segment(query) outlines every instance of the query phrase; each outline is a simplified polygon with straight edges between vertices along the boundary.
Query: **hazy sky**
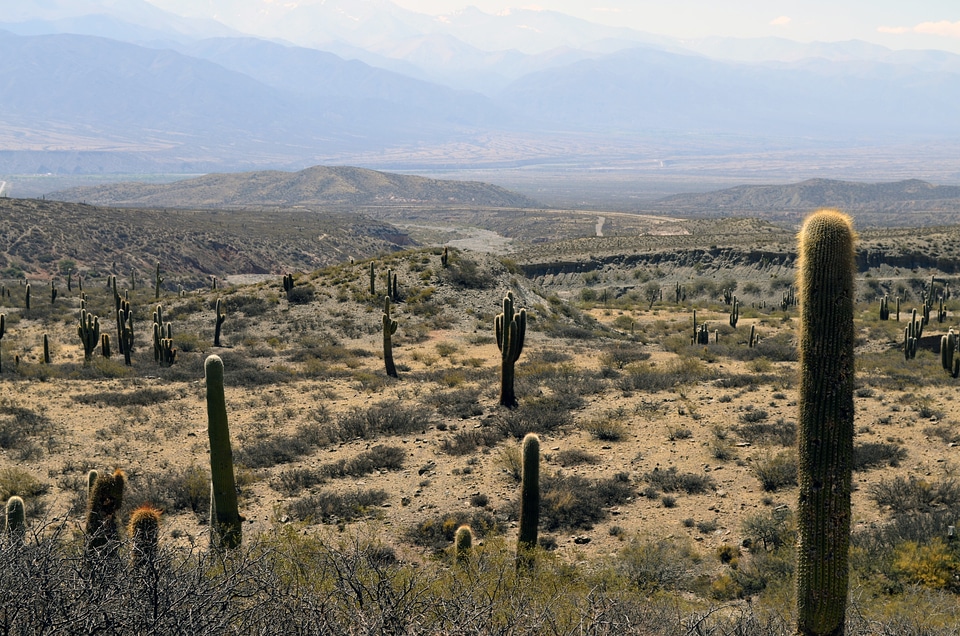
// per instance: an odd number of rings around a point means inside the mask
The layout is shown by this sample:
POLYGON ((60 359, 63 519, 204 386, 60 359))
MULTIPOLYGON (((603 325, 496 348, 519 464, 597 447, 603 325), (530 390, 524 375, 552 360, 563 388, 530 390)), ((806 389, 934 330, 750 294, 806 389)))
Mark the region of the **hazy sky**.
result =
POLYGON ((715 35, 741 37, 778 36, 801 41, 833 41, 859 39, 879 43, 892 48, 926 48, 945 49, 960 53, 960 0, 393 0, 396 4, 412 10, 435 15, 450 13, 471 5, 493 14, 513 7, 536 8, 558 11, 600 23, 624 26, 659 34, 691 38, 715 35))

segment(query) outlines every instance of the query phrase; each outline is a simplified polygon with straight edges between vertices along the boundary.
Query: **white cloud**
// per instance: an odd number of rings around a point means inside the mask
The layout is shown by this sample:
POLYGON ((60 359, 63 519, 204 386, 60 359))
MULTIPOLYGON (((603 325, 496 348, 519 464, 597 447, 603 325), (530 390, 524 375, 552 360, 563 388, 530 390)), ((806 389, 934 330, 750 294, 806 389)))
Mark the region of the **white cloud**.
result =
POLYGON ((785 26, 789 25, 792 21, 791 17, 785 16, 780 16, 771 21, 770 24, 774 26, 785 26))
POLYGON ((622 9, 618 8, 606 7, 596 7, 591 10, 596 12, 607 13, 621 13, 622 9))
POLYGON ((936 22, 924 22, 913 28, 918 33, 938 35, 948 37, 953 37, 960 38, 960 21, 954 22, 944 20, 936 22))
POLYGON ((960 38, 960 21, 954 22, 944 20, 935 22, 924 22, 912 27, 895 27, 881 26, 876 29, 879 33, 899 35, 910 33, 915 33, 929 35, 936 35, 946 37, 960 38))

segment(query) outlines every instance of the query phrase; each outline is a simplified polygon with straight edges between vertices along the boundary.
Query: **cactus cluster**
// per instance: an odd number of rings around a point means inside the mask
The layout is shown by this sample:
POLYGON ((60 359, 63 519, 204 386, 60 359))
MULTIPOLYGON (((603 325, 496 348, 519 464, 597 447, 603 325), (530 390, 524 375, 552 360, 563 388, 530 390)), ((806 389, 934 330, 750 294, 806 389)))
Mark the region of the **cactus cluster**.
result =
POLYGON ((295 286, 294 279, 293 275, 288 273, 283 276, 282 283, 283 289, 289 300, 289 295, 295 286))
POLYGON ((514 311, 514 298, 512 292, 508 292, 502 302, 503 311, 495 317, 495 329, 497 345, 501 353, 501 384, 499 404, 508 408, 515 408, 518 404, 514 389, 514 374, 515 364, 522 352, 525 337, 527 316, 525 309, 514 311))
POLYGON ((696 310, 693 310, 693 337, 690 344, 699 345, 705 345, 709 344, 709 331, 705 322, 698 325, 697 321, 696 310))
POLYGON ((84 351, 84 361, 87 365, 92 359, 93 353, 97 346, 101 340, 99 318, 81 308, 78 329, 78 337, 80 338, 84 351))
POLYGON ((880 320, 885 321, 889 320, 890 311, 889 308, 889 297, 885 294, 880 301, 880 320))
POLYGON ((686 300, 686 294, 685 287, 681 286, 680 282, 676 282, 675 287, 675 302, 678 304, 686 300))
POLYGON ((786 291, 782 292, 780 305, 782 310, 786 311, 791 307, 797 304, 795 289, 792 285, 786 291))
POLYGON ((169 366, 175 362, 177 351, 173 346, 172 327, 170 323, 163 320, 162 306, 158 304, 153 314, 153 338, 154 356, 157 363, 169 366))
POLYGON ((115 298, 118 304, 117 313, 118 344, 120 352, 124 355, 126 365, 131 367, 132 363, 131 357, 134 344, 134 332, 133 313, 129 302, 120 298, 115 291, 115 298))
POLYGON ((904 334, 903 347, 905 359, 908 360, 915 358, 918 350, 919 343, 923 330, 923 322, 917 316, 917 309, 912 309, 911 318, 904 330, 904 334))
POLYGON ((854 232, 848 217, 836 211, 824 210, 807 217, 799 236, 798 278, 801 298, 800 307, 799 360, 800 369, 798 447, 797 566, 797 633, 807 635, 842 634, 848 593, 848 558, 850 533, 854 420, 854 305, 855 283, 854 232))

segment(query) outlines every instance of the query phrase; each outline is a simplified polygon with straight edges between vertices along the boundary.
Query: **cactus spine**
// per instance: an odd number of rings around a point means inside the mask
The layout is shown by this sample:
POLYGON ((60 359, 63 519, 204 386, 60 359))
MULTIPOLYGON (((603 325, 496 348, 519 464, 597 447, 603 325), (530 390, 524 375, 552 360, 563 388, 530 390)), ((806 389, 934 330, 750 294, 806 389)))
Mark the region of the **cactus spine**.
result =
POLYGON ((121 507, 125 482, 125 474, 118 469, 112 474, 97 474, 90 490, 88 503, 85 534, 87 538, 88 553, 92 551, 96 551, 119 539, 119 529, 117 517, 121 507))
POLYGON ((240 545, 242 537, 242 519, 239 513, 224 392, 224 369, 222 360, 217 355, 210 355, 205 362, 206 393, 208 420, 208 433, 210 444, 211 482, 211 544, 215 549, 235 548, 240 545))
POLYGON ((465 523, 459 527, 456 531, 454 539, 454 550, 456 561, 460 564, 465 564, 469 562, 470 554, 472 547, 473 537, 471 527, 465 523))
POLYGON ((848 557, 851 514, 851 484, 854 424, 854 338, 853 311, 855 262, 854 251, 855 234, 848 217, 834 210, 822 210, 807 218, 799 235, 800 335, 799 340, 801 380, 799 406, 797 585, 797 633, 803 635, 842 635, 848 591, 848 557))
POLYGON ((144 504, 132 512, 128 526, 128 535, 132 542, 132 549, 131 554, 132 564, 136 569, 153 563, 157 557, 159 538, 159 528, 161 516, 161 511, 149 504, 144 504))
POLYGON ((18 496, 11 496, 6 503, 5 512, 5 523, 4 530, 6 535, 16 540, 23 541, 25 534, 25 508, 23 499, 18 496))
POLYGON ((100 329, 99 318, 89 313, 85 309, 81 309, 80 314, 80 321, 78 327, 78 335, 81 341, 84 351, 84 363, 88 365, 92 358, 93 352, 100 341, 100 329))
POLYGON ((218 298, 216 302, 215 310, 216 318, 215 328, 214 347, 221 347, 220 338, 222 325, 225 320, 225 313, 223 309, 222 299, 218 298))
POLYGON ((383 352, 386 374, 391 377, 397 378, 398 374, 394 362, 392 354, 392 336, 396 331, 398 327, 398 321, 390 317, 390 296, 384 296, 384 308, 382 316, 383 342, 383 352))
POLYGON ((517 549, 518 555, 518 567, 530 563, 530 551, 536 547, 538 531, 540 498, 539 483, 539 459, 540 441, 538 435, 529 432, 525 437, 522 444, 521 503, 519 521, 519 529, 517 549))
POLYGON ((495 317, 495 328, 497 344, 501 352, 501 378, 500 405, 510 408, 515 408, 518 404, 514 390, 514 374, 515 364, 522 352, 525 337, 526 323, 526 312, 524 308, 518 312, 514 312, 514 298, 512 292, 508 292, 503 300, 503 312, 495 317))

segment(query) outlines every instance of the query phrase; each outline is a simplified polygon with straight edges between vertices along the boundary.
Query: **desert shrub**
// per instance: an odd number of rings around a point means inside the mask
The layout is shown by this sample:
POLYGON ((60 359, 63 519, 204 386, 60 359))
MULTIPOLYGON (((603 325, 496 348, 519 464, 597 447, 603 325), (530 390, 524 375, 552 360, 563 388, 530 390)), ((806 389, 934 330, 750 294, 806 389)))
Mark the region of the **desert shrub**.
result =
POLYGON ((915 584, 934 589, 960 590, 960 582, 957 577, 960 573, 960 556, 955 548, 949 545, 940 536, 923 545, 913 541, 907 541, 897 546, 894 556, 893 567, 897 577, 911 584, 915 584))
POLYGON ((283 470, 271 484, 274 489, 286 496, 293 496, 303 491, 308 490, 314 486, 325 483, 326 479, 319 469, 304 467, 297 467, 283 470))
POLYGON ((563 396, 556 396, 550 395, 522 401, 518 408, 507 410, 505 409, 498 413, 495 426, 505 435, 521 439, 530 432, 541 434, 549 433, 572 422, 572 416, 563 396))
POLYGON ((627 435, 627 426, 624 422, 626 415, 622 409, 612 409, 604 412, 597 417, 590 420, 582 426, 583 430, 587 432, 595 439, 603 441, 620 441, 627 435))
POLYGON ((667 439, 670 441, 674 441, 686 439, 690 439, 693 435, 692 431, 688 428, 683 426, 668 426, 667 431, 667 439))
POLYGON ((129 480, 130 492, 125 498, 124 508, 134 509, 142 504, 149 503, 169 513, 187 510, 200 514, 207 514, 210 506, 210 483, 209 468, 205 469, 195 465, 182 468, 171 468, 162 472, 150 472, 132 475, 129 480))
POLYGON ((352 492, 340 493, 325 491, 295 500, 287 505, 287 511, 294 519, 323 523, 333 523, 341 521, 349 521, 365 517, 370 514, 370 509, 381 505, 388 499, 388 494, 382 490, 374 489, 358 490, 352 492))
POLYGON ((636 587, 645 592, 663 589, 673 590, 690 588, 696 573, 696 567, 702 559, 686 541, 679 539, 648 539, 634 538, 620 552, 617 560, 619 569, 636 587))
MULTIPOLYGON (((254 317, 263 315, 268 311, 271 305, 264 297, 239 293, 237 294, 229 294, 223 298, 224 310, 228 315, 242 313, 248 317, 254 317)), ((210 303, 210 309, 215 309, 215 300, 210 303)))
POLYGON ((455 432, 451 439, 441 440, 440 447, 443 452, 453 455, 465 455, 473 452, 479 447, 493 447, 504 438, 503 432, 498 427, 482 427, 455 432))
POLYGON ((0 448, 11 450, 25 449, 30 450, 38 437, 51 433, 55 428, 53 421, 42 412, 23 407, 13 403, 0 403, 0 448))
POLYGON ((615 369, 622 370, 629 364, 648 360, 652 355, 634 344, 618 344, 606 348, 599 358, 601 365, 615 369))
POLYGON ((952 479, 940 482, 930 481, 912 476, 908 478, 899 476, 889 480, 882 480, 870 488, 871 496, 880 508, 890 508, 895 515, 931 511, 937 508, 945 508, 953 510, 960 508, 960 486, 952 479))
POLYGON ((73 396, 73 400, 82 404, 94 404, 117 407, 136 406, 148 406, 165 402, 174 398, 174 392, 165 389, 147 388, 141 388, 131 392, 121 392, 107 391, 92 393, 86 393, 73 396))
POLYGON ((583 464, 596 464, 600 462, 600 458, 592 453, 579 449, 566 449, 557 452, 553 458, 559 465, 565 467, 583 464))
POLYGON ((311 446, 299 436, 282 434, 267 434, 247 440, 243 440, 240 447, 235 454, 236 462, 249 468, 266 468, 293 461, 311 451, 311 446))
MULTIPOLYGON (((236 350, 222 349, 217 352, 224 363, 224 381, 227 386, 237 386, 241 387, 260 386, 285 383, 289 379, 288 375, 282 374, 274 369, 261 367, 247 356, 236 350)), ((178 361, 178 363, 169 367, 161 367, 157 372, 174 370, 187 371, 187 367, 178 361)), ((198 371, 190 371, 190 378, 203 377, 202 366, 198 371)))
POLYGON ((789 421, 779 417, 776 422, 768 422, 764 421, 744 423, 737 426, 732 429, 743 441, 754 445, 763 444, 775 444, 786 447, 793 446, 796 442, 797 427, 795 422, 789 421))
POLYGON ((491 514, 483 509, 472 511, 459 511, 433 517, 425 520, 408 529, 405 535, 408 540, 417 545, 437 550, 443 550, 452 543, 457 528, 464 524, 469 524, 475 536, 481 538, 502 533, 504 528, 500 522, 491 514))
POLYGON ((780 506, 768 512, 760 513, 748 516, 742 521, 741 528, 744 536, 752 546, 760 545, 764 550, 774 550, 784 546, 793 546, 796 537, 795 521, 792 511, 786 506, 780 506))
POLYGON ((697 522, 696 526, 699 532, 703 534, 709 534, 715 532, 719 526, 718 520, 714 519, 712 520, 705 520, 697 522))
POLYGON ((369 439, 384 435, 399 435, 426 430, 430 424, 430 420, 421 408, 404 406, 400 401, 386 400, 378 402, 367 408, 356 407, 338 417, 334 430, 336 441, 346 441, 357 439, 369 439))
MULTIPOLYGON (((591 480, 580 476, 569 476, 559 473, 555 475, 541 476, 541 499, 540 522, 545 531, 553 531, 561 528, 572 529, 591 528, 594 524, 606 518, 607 514, 605 508, 624 503, 636 495, 637 490, 626 473, 621 473, 611 478, 591 480)), ((519 510, 519 500, 514 505, 515 510, 519 510)))
POLYGON ((798 470, 796 454, 794 450, 787 450, 770 457, 766 457, 755 460, 751 465, 751 471, 759 480, 764 490, 770 492, 776 491, 784 487, 797 485, 798 470))
POLYGON ((907 452, 905 448, 899 444, 882 442, 855 443, 853 450, 853 470, 859 471, 886 465, 893 467, 898 466, 901 461, 906 458, 907 452))
POLYGON ((644 474, 642 479, 658 490, 669 493, 684 492, 688 494, 699 494, 715 488, 715 483, 709 476, 690 473, 680 473, 676 467, 670 467, 666 469, 655 468, 644 474))
POLYGON ((16 467, 0 468, 0 499, 4 504, 12 496, 19 496, 26 499, 40 496, 48 492, 50 486, 23 469, 16 467))
POLYGON ((312 285, 297 285, 290 290, 287 294, 288 303, 300 305, 308 304, 314 300, 315 295, 315 291, 312 285))
POLYGON ((751 424, 765 421, 769 414, 763 409, 748 408, 745 412, 741 413, 738 417, 739 421, 745 424, 751 424))
POLYGON ((956 425, 952 426, 938 424, 931 426, 925 427, 923 431, 925 435, 929 437, 938 438, 946 444, 956 444, 960 443, 960 431, 957 430, 956 425))
POLYGON ((319 472, 325 477, 338 478, 349 476, 358 477, 380 470, 399 470, 403 467, 406 455, 403 449, 397 446, 377 445, 369 450, 362 452, 353 458, 340 460, 322 465, 319 472))
POLYGON ((440 414, 449 417, 467 418, 483 414, 483 409, 479 403, 480 390, 471 386, 450 391, 438 391, 431 394, 428 399, 437 409, 440 414))
POLYGON ((516 444, 508 444, 502 448, 495 460, 495 464, 515 483, 520 483, 522 476, 522 456, 521 447, 516 444))
POLYGON ((683 357, 676 360, 660 364, 643 362, 628 365, 625 369, 625 373, 618 379, 618 387, 624 391, 631 391, 640 390, 654 392, 668 389, 677 385, 689 384, 709 380, 716 374, 698 359, 689 357, 683 357))
POLYGON ((494 285, 495 279, 492 274, 482 268, 473 260, 466 258, 458 258, 445 269, 443 274, 446 280, 451 284, 462 288, 471 289, 486 289, 494 285))
POLYGON ((471 506, 480 507, 482 508, 487 506, 489 503, 489 498, 487 495, 480 493, 476 493, 470 496, 469 502, 471 506))

